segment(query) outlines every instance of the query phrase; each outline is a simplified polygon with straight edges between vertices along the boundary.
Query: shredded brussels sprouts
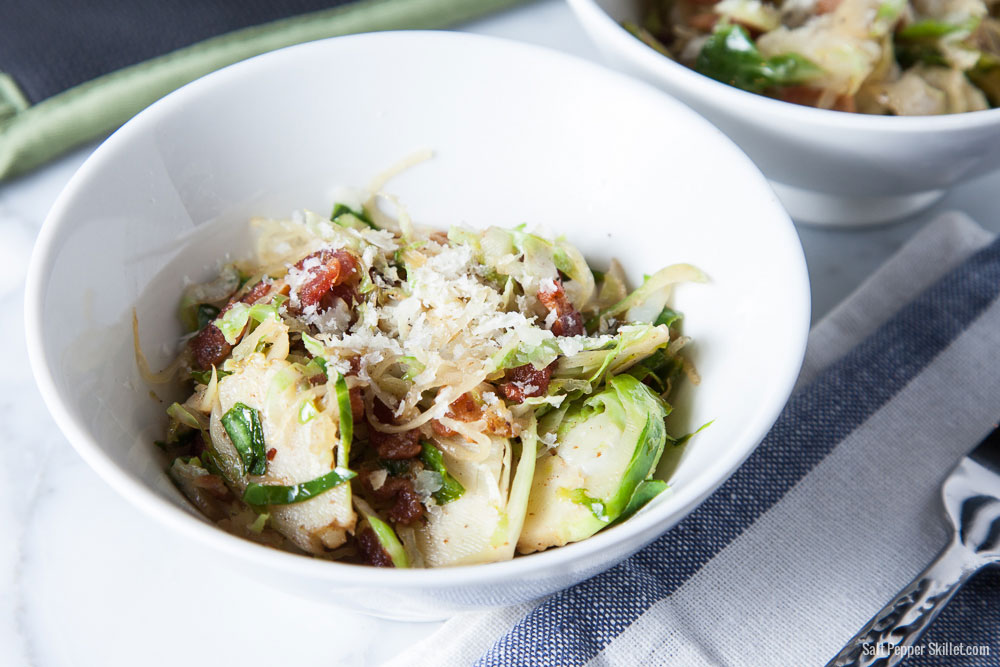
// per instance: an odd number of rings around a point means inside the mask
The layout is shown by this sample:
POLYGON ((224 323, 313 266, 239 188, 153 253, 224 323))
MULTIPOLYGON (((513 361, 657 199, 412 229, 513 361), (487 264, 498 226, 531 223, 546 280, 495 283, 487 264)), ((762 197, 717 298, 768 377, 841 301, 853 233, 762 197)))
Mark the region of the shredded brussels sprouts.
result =
POLYGON ((582 539, 633 514, 667 487, 652 475, 664 445, 681 441, 666 434, 669 392, 683 377, 681 315, 671 308, 673 290, 682 283, 705 282, 707 277, 691 265, 675 264, 656 272, 631 293, 619 262, 594 270, 568 239, 549 237, 526 227, 436 230, 415 224, 397 200, 381 192, 346 190, 329 217, 301 211, 288 220, 255 219, 257 258, 225 265, 216 280, 184 290, 179 314, 189 333, 175 367, 189 383, 191 397, 169 406, 167 436, 158 443, 170 457, 170 476, 199 509, 225 529, 267 545, 331 559, 389 567, 429 567, 492 562, 582 539))
POLYGON ((643 19, 639 24, 627 22, 623 26, 647 45, 711 78, 748 91, 799 104, 832 110, 887 115, 927 115, 975 111, 1000 106, 1000 3, 989 0, 792 0, 643 0, 643 19))

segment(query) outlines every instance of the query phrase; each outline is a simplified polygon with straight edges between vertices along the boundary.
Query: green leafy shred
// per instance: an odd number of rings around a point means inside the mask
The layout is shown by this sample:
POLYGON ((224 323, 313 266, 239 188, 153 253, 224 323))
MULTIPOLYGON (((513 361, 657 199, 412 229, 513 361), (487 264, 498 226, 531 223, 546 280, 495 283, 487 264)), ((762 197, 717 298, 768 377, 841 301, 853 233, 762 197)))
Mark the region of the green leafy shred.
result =
POLYGON ((896 40, 916 40, 937 39, 958 32, 972 32, 978 25, 980 20, 977 16, 958 24, 944 22, 933 19, 927 19, 914 22, 900 29, 896 35, 896 40))
POLYGON ((263 475, 266 470, 266 452, 262 427, 258 410, 238 402, 222 416, 221 421, 223 426, 240 456, 245 473, 256 475, 263 475))
POLYGON ((270 518, 270 513, 262 513, 257 515, 256 519, 248 527, 249 531, 255 534, 261 534, 270 518))
POLYGON ((943 67, 948 66, 948 62, 938 47, 934 44, 919 41, 909 42, 900 40, 896 43, 894 54, 897 61, 904 70, 918 64, 937 67, 943 67))
MULTIPOLYGON (((212 374, 212 369, 206 370, 191 370, 190 375, 191 379, 200 384, 207 385, 210 383, 212 374)), ((218 369, 216 369, 216 373, 218 380, 231 374, 231 372, 218 369)))
POLYGON ((406 369, 403 375, 403 379, 411 382, 414 378, 425 370, 426 366, 415 357, 411 356, 402 356, 397 359, 397 361, 406 368, 406 369))
POLYGON ((380 459, 378 463, 380 467, 386 470, 391 476, 403 476, 408 474, 410 466, 407 460, 380 459))
POLYGON ((669 328, 681 320, 683 316, 679 313, 668 307, 665 307, 653 323, 655 325, 665 325, 669 328))
POLYGON ((942 41, 961 38, 963 34, 967 34, 975 30, 979 23, 979 18, 973 18, 967 21, 959 23, 948 23, 932 19, 927 19, 914 22, 900 29, 894 36, 894 54, 897 61, 904 69, 920 64, 933 67, 950 67, 949 62, 941 48, 942 41))
POLYGON ((454 501, 463 495, 465 491, 464 487, 452 476, 448 472, 444 464, 442 452, 427 440, 421 442, 422 450, 420 456, 426 468, 440 474, 443 486, 432 494, 436 502, 441 505, 454 501))
POLYGON ((667 434, 667 442, 676 448, 684 445, 695 435, 711 425, 714 420, 705 423, 697 429, 675 438, 667 434))
POLYGON ((326 474, 310 481, 293 485, 266 485, 255 483, 248 484, 242 496, 243 501, 253 506, 276 505, 283 505, 296 503, 311 499, 344 483, 357 476, 354 471, 339 466, 326 474))
POLYGON ((531 364, 538 369, 545 368, 562 354, 558 344, 554 339, 547 339, 536 345, 518 344, 502 350, 495 355, 492 360, 492 366, 496 369, 506 369, 531 364))
POLYGON ((219 315, 220 309, 210 304, 199 304, 196 311, 197 325, 199 330, 204 328, 208 324, 212 322, 219 315))
POLYGON ((649 479, 642 482, 638 485, 629 502, 620 515, 613 521, 611 525, 616 525, 628 519, 658 495, 667 489, 669 485, 664 481, 653 479, 649 479))
POLYGON ((366 514, 365 517, 376 536, 380 545, 390 557, 394 567, 399 568, 406 568, 410 567, 409 559, 404 548, 390 525, 383 521, 374 514, 366 514))
POLYGON ((228 344, 234 345, 248 323, 252 319, 260 323, 268 319, 280 319, 278 312, 279 303, 248 305, 238 301, 230 307, 216 322, 216 326, 219 328, 228 344))
POLYGON ((318 416, 319 412, 313 400, 306 400, 301 403, 298 414, 298 422, 301 424, 306 424, 317 416, 318 416))
POLYGON ((586 489, 579 488, 571 491, 565 490, 567 497, 574 502, 583 506, 590 510, 595 518, 604 523, 610 523, 611 520, 607 513, 606 505, 602 500, 593 498, 589 496, 586 489))
POLYGON ((166 412, 169 417, 178 423, 193 429, 202 430, 206 429, 206 424, 199 420, 197 416, 186 407, 176 402, 175 402, 167 408, 166 412))
POLYGON ((789 53, 767 58, 762 55, 745 29, 739 25, 721 24, 707 39, 699 54, 694 67, 698 72, 717 80, 751 92, 760 93, 769 88, 804 83, 821 75, 823 70, 813 62, 799 54, 789 53))
POLYGON ((334 381, 334 387, 338 408, 339 429, 341 438, 341 443, 337 453, 338 465, 346 468, 348 464, 350 448, 353 438, 353 418, 349 391, 344 376, 337 374, 330 379, 334 381))
POLYGON ((301 336, 304 346, 309 353, 315 357, 323 357, 326 351, 325 346, 317 339, 307 333, 302 332, 301 336))
POLYGON ((879 6, 876 15, 876 20, 883 21, 893 20, 899 17, 907 5, 907 0, 883 0, 879 6))
MULTIPOLYGON (((323 357, 317 356, 312 359, 306 367, 308 371, 313 365, 329 379, 330 377, 330 373, 327 360, 323 357)), ((316 373, 307 373, 311 375, 316 373)))
POLYGON ((626 372, 641 382, 648 384, 661 393, 666 391, 669 382, 679 375, 683 368, 683 362, 679 358, 668 355, 664 349, 657 349, 648 357, 636 363, 626 372))
POLYGON ((1000 106, 1000 58, 984 52, 980 56, 979 60, 974 68, 966 73, 969 79, 980 88, 994 107, 1000 106))
POLYGON ((330 218, 331 221, 342 226, 355 228, 362 227, 367 227, 373 229, 378 229, 372 220, 366 214, 363 210, 356 210, 343 203, 335 203, 330 218))

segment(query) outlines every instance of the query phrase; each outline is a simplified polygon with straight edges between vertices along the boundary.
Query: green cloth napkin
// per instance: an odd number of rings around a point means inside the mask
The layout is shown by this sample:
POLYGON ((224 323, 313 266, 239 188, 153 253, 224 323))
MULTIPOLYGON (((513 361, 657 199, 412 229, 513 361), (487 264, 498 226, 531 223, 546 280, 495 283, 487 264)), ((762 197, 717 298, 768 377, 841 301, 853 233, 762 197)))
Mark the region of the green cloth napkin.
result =
POLYGON ((169 92, 214 70, 256 55, 294 44, 340 35, 383 30, 440 28, 456 24, 525 1, 521 0, 361 0, 345 5, 299 15, 229 32, 99 76, 33 104, 10 75, 0 70, 0 182, 28 171, 77 146, 109 133, 147 106, 169 92))

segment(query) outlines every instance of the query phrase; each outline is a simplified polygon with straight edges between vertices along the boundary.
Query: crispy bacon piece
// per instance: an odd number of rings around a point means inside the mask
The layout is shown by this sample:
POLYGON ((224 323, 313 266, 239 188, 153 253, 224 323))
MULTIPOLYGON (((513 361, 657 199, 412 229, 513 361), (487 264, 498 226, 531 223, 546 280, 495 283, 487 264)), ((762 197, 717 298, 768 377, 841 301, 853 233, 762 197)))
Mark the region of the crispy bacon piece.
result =
POLYGON ((349 389, 349 395, 353 420, 360 420, 364 415, 364 404, 360 387, 356 386, 349 389))
POLYGON ((324 311, 336 305, 338 301, 344 301, 349 307, 358 302, 359 298, 355 284, 343 283, 330 288, 327 292, 323 294, 319 300, 318 307, 318 311, 324 311))
MULTIPOLYGON (((209 370, 213 365, 218 366, 230 355, 233 346, 229 345, 220 329, 210 322, 190 340, 188 344, 192 351, 195 361, 202 370, 209 370)), ((238 301, 250 306, 264 299, 271 291, 274 284, 261 280, 238 301)), ((220 316, 227 312, 237 301, 232 298, 221 311, 220 316)), ((282 285, 278 292, 287 292, 287 285, 282 285)), ((244 336, 242 332, 236 342, 244 336)))
POLYGON ((381 432, 370 426, 369 431, 369 442, 376 450, 381 458, 395 460, 410 459, 420 454, 422 448, 419 441, 420 435, 419 430, 414 429, 400 433, 387 433, 381 432))
MULTIPOLYGON (((250 305, 257 303, 271 291, 272 286, 273 285, 263 280, 261 280, 239 300, 241 302, 250 305)), ((232 305, 232 301, 228 306, 227 304, 226 311, 232 305)), ((287 290, 287 286, 283 287, 287 290)))
POLYGON ((431 419, 431 427, 436 434, 442 437, 449 437, 457 435, 458 433, 449 427, 444 425, 438 419, 431 419))
MULTIPOLYGON (((376 450, 381 458, 395 460, 409 459, 417 456, 421 452, 420 433, 418 429, 414 429, 400 433, 388 433, 377 431, 369 420, 369 442, 376 450)), ((374 402, 374 415, 382 424, 393 424, 395 420, 391 410, 376 398, 374 402)))
POLYGON ((551 312, 555 312, 556 318, 551 327, 551 331, 557 336, 572 336, 581 335, 585 332, 582 315, 568 301, 560 279, 556 279, 551 289, 540 289, 537 295, 542 304, 551 312))
POLYGON ((424 509, 419 496, 416 492, 410 480, 401 478, 388 478, 382 489, 389 487, 397 489, 394 493, 395 499, 394 505, 388 509, 386 513, 389 519, 395 523, 405 525, 411 525, 423 517, 424 509))
POLYGON ((386 511, 387 517, 395 523, 409 525, 422 518, 424 510, 423 506, 411 480, 401 477, 387 476, 383 484, 377 490, 373 487, 370 478, 373 468, 362 468, 360 476, 364 488, 373 496, 382 501, 394 501, 393 505, 386 511))
POLYGON ((389 555, 380 544, 377 537, 374 532, 370 527, 366 527, 357 534, 356 538, 359 549, 363 557, 364 562, 375 567, 395 567, 389 555))
POLYGON ((492 410, 488 410, 484 413, 486 418, 487 430, 489 433, 503 437, 512 437, 514 434, 511 424, 497 413, 492 410))
POLYGON ((572 336, 583 335, 584 331, 584 324, 582 316, 576 309, 559 316, 552 326, 553 333, 557 336, 572 336))
MULTIPOLYGON (((467 392, 451 403, 445 416, 463 422, 472 422, 481 418, 483 414, 482 407, 476 403, 475 399, 467 392)), ((435 433, 443 437, 457 436, 457 432, 446 426, 436 419, 431 420, 431 426, 435 433)))
POLYGON ((395 417, 392 410, 379 399, 376 397, 373 402, 373 412, 375 417, 381 422, 387 424, 391 424, 395 423, 395 417))
POLYGON ((521 403, 527 398, 531 397, 544 396, 547 392, 554 368, 554 363, 540 370, 535 368, 531 363, 506 370, 503 381, 499 386, 500 390, 508 400, 514 403, 521 403))
POLYGON ((218 366, 228 357, 232 349, 219 328, 210 323, 195 335, 188 343, 197 364, 202 370, 209 370, 213 365, 218 366))
POLYGON ((482 408, 475 400, 470 393, 466 392, 451 403, 446 414, 450 417, 463 422, 470 422, 478 420, 482 414, 482 408))
MULTIPOLYGON (((470 394, 466 393, 461 396, 449 406, 446 416, 464 422, 472 422, 485 418, 486 426, 485 432, 504 437, 510 437, 514 434, 511 424, 498 413, 479 404, 475 400, 470 394)), ((450 437, 459 434, 438 420, 434 419, 429 422, 434 432, 441 437, 450 437)))
POLYGON ((323 249, 307 256, 295 264, 295 268, 308 274, 308 278, 297 288, 296 293, 301 310, 310 306, 320 306, 322 300, 331 289, 343 285, 356 285, 360 278, 357 261, 352 254, 343 249, 323 249))

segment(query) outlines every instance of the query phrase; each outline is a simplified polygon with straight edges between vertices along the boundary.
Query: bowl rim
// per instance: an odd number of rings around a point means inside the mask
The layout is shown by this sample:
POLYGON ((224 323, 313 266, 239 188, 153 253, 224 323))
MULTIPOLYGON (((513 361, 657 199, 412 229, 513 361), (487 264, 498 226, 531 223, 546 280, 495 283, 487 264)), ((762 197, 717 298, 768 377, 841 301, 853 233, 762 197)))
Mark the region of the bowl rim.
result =
POLYGON ((913 133, 959 131, 1000 125, 1000 107, 977 111, 925 116, 892 116, 828 110, 786 102, 744 90, 713 79, 660 54, 637 39, 620 24, 595 0, 566 0, 597 48, 605 48, 603 42, 614 47, 614 51, 624 56, 644 69, 664 78, 704 99, 713 98, 712 103, 724 108, 733 116, 758 115, 798 123, 808 122, 830 129, 887 133, 913 133), (588 26, 599 29, 607 39, 597 39, 588 26), (730 109, 739 109, 733 114, 730 109))
POLYGON ((699 472, 680 489, 673 489, 674 501, 670 512, 642 512, 620 525, 574 544, 502 562, 437 568, 399 570, 353 565, 285 552, 232 535, 156 493, 109 457, 63 402, 43 341, 43 298, 49 286, 50 270, 61 229, 72 219, 73 201, 88 184, 92 173, 100 171, 135 135, 141 136, 149 126, 223 82, 240 78, 250 79, 256 69, 340 49, 365 48, 365 43, 408 42, 420 52, 418 43, 450 41, 458 49, 492 49, 497 55, 517 50, 561 69, 572 69, 588 80, 616 87, 682 118, 727 144, 734 160, 743 161, 749 179, 755 179, 759 188, 771 190, 762 174, 735 144, 695 112, 651 86, 578 57, 544 47, 494 37, 446 31, 388 31, 329 38, 283 48, 220 69, 175 90, 136 115, 98 147, 71 178, 46 217, 32 253, 25 290, 25 329, 29 360, 42 397, 59 428, 82 458, 126 500, 181 534, 228 555, 285 572, 357 586, 447 589, 475 585, 502 584, 513 577, 535 575, 596 556, 617 543, 633 551, 666 532, 726 481, 760 443, 782 410, 795 384, 804 355, 810 320, 809 280, 802 247, 790 218, 774 198, 773 235, 788 256, 790 307, 799 310, 799 323, 788 328, 783 354, 772 369, 777 378, 770 392, 762 395, 761 408, 752 420, 742 424, 734 441, 744 443, 699 472))

